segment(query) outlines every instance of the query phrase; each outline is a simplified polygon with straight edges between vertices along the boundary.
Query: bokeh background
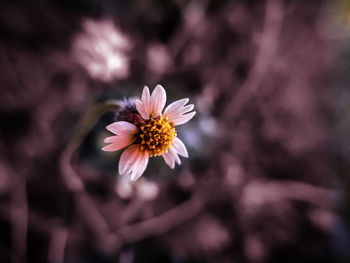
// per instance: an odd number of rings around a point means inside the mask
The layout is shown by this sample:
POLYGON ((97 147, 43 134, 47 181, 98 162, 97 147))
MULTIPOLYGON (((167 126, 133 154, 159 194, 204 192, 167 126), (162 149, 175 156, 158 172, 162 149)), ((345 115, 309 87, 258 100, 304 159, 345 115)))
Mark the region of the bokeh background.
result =
POLYGON ((239 262, 258 263, 271 262, 350 262, 350 89, 350 1, 346 0, 141 0, 131 1, 123 0, 1 1, 0 9, 0 262, 92 263, 97 262, 141 263, 148 262, 176 263, 239 262), (143 177, 133 184, 118 176, 117 167, 120 154, 102 152, 104 138, 110 134, 104 128, 114 120, 113 110, 101 115, 84 133, 80 133, 81 120, 92 114, 101 103, 140 95, 144 84, 153 89, 158 82, 166 88, 169 102, 185 97, 195 104, 196 116, 191 122, 179 127, 178 134, 188 147, 190 157, 172 171, 159 157, 152 159, 143 177))

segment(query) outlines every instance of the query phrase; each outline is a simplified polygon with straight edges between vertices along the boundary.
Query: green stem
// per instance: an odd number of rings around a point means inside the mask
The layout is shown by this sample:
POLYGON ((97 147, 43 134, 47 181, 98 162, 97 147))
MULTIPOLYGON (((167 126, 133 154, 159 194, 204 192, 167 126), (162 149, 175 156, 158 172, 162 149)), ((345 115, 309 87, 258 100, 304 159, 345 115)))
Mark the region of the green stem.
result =
POLYGON ((77 128, 67 146, 66 151, 68 159, 70 160, 75 151, 80 145, 85 137, 90 132, 92 128, 100 118, 103 115, 107 112, 119 109, 120 107, 119 101, 107 101, 107 102, 100 104, 96 105, 93 109, 86 113, 78 124, 77 128))

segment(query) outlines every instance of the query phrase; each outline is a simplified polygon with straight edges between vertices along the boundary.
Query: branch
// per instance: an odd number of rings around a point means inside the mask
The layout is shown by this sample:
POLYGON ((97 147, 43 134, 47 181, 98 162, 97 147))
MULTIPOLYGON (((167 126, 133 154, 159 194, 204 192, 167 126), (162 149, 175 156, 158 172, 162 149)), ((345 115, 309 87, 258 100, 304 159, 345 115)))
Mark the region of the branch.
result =
POLYGON ((89 112, 84 115, 82 119, 79 123, 76 130, 68 144, 66 148, 63 152, 61 156, 60 163, 61 170, 64 178, 63 178, 68 188, 73 192, 81 191, 84 186, 81 180, 77 175, 73 169, 71 163, 72 157, 74 153, 78 148, 86 136, 92 128, 102 115, 109 111, 115 110, 121 107, 117 101, 112 101, 102 104, 98 105, 89 112))
POLYGON ((102 215, 100 213, 94 202, 85 190, 84 184, 81 179, 74 170, 71 164, 72 158, 74 153, 78 148, 88 133, 103 114, 109 111, 118 109, 120 107, 119 102, 116 101, 98 105, 85 115, 79 123, 76 131, 61 156, 60 165, 63 179, 68 189, 73 193, 78 211, 81 217, 89 227, 89 229, 93 234, 97 240, 99 240, 101 244, 105 245, 111 241, 111 238, 116 239, 111 234, 109 227, 102 215))
POLYGON ((117 236, 120 237, 121 241, 124 245, 132 243, 152 237, 162 235, 183 223, 198 215, 203 208, 203 202, 198 198, 194 197, 189 200, 169 210, 163 214, 159 216, 131 225, 127 226, 121 228, 116 231, 117 236))
POLYGON ((24 178, 20 178, 18 174, 13 173, 12 175, 14 179, 13 184, 13 188, 11 192, 11 198, 9 210, 10 212, 9 218, 11 223, 11 245, 13 253, 12 254, 12 262, 18 262, 17 260, 21 258, 22 262, 26 262, 27 254, 27 243, 28 221, 28 204, 26 186, 26 182, 24 178))
POLYGON ((51 237, 49 246, 48 257, 48 262, 63 263, 64 261, 64 252, 66 245, 68 237, 68 230, 64 227, 60 225, 57 225, 56 227, 52 229, 51 233, 51 237))
POLYGON ((283 198, 287 198, 301 201, 306 202, 315 206, 330 210, 334 209, 336 204, 340 197, 339 194, 335 190, 327 189, 301 182, 291 181, 286 181, 282 182, 276 181, 253 181, 247 185, 243 192, 242 197, 242 201, 245 207, 249 207, 258 206, 266 202, 273 202, 281 200, 283 198))
POLYGON ((266 4, 264 25, 261 34, 260 43, 254 65, 253 65, 246 82, 241 86, 237 93, 228 104, 228 106, 225 111, 224 115, 229 118, 236 118, 240 113, 243 107, 255 92, 269 68, 276 54, 278 46, 278 39, 283 17, 283 0, 267 0, 266 4))

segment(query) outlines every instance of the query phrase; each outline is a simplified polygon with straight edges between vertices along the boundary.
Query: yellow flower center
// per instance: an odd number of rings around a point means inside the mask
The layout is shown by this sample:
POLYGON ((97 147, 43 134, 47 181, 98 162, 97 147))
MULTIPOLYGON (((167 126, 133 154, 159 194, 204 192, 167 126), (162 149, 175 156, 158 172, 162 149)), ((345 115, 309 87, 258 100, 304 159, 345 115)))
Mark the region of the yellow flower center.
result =
POLYGON ((156 119, 151 119, 144 124, 140 126, 140 128, 138 136, 140 140, 140 150, 148 152, 150 156, 158 156, 165 152, 169 150, 174 140, 177 135, 175 128, 174 122, 169 122, 167 117, 161 117, 156 119))

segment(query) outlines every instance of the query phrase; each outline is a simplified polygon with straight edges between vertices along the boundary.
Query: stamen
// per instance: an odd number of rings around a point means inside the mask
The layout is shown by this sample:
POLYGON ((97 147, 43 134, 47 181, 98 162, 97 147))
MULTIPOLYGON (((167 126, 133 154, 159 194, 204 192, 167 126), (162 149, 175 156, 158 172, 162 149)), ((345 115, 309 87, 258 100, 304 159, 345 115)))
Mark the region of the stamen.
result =
POLYGON ((148 152, 150 156, 158 156, 165 152, 169 150, 173 142, 177 135, 175 128, 175 124, 173 122, 169 122, 167 117, 160 117, 156 119, 151 119, 144 124, 145 125, 140 126, 138 137, 140 142, 140 150, 148 152))

